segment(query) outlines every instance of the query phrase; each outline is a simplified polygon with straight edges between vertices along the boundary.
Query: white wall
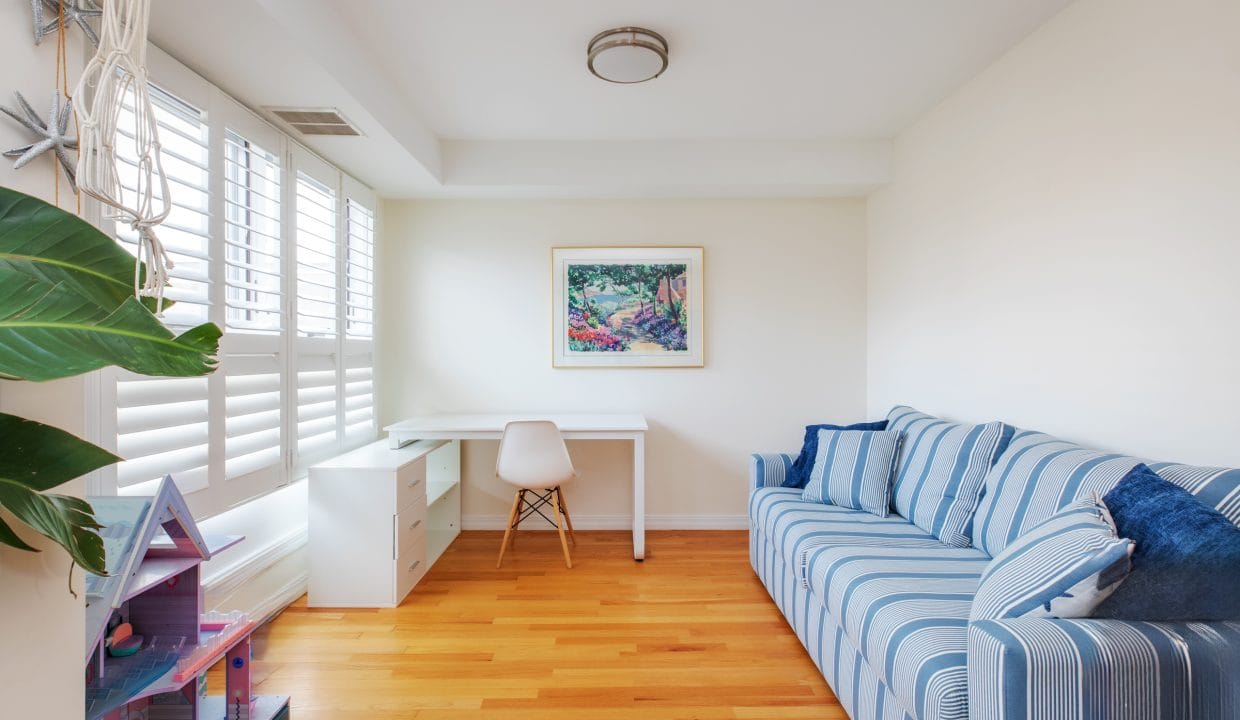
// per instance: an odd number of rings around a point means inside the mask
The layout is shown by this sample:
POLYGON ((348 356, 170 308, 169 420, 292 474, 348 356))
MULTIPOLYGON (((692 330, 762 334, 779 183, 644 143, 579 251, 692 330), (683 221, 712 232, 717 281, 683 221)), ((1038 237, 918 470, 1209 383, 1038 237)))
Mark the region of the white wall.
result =
MULTIPOLYGON (((860 201, 462 201, 385 202, 380 254, 379 374, 381 423, 423 412, 547 411, 623 411, 645 413, 651 427, 647 441, 647 510, 652 526, 743 526, 747 453, 798 449, 803 423, 861 417, 864 399, 864 209, 860 201), (625 244, 700 245, 705 246, 706 367, 702 369, 552 369, 550 353, 550 248, 559 245, 621 245, 625 244)), ((631 455, 626 443, 572 443, 569 449, 584 477, 566 497, 577 525, 626 527, 631 510, 631 455)), ((511 504, 511 491, 493 479, 496 443, 465 443, 463 513, 477 523, 500 525, 511 504)))
MULTIPOLYGON (((63 550, 15 522, 10 522, 22 537, 43 551, 35 554, 0 547, 0 636, 7 651, 0 652, 0 716, 62 718, 80 717, 83 711, 84 595, 82 570, 73 570, 73 586, 78 595, 76 599, 69 592, 69 557, 63 550)), ((0 84, 0 105, 15 108, 11 92, 19 90, 36 109, 45 112, 51 96, 56 59, 56 39, 50 36, 37 49, 33 44, 30 4, 3 2, 0 6, 0 65, 4 82, 0 84)), ((0 410, 48 423, 80 435, 84 433, 84 393, 82 377, 40 384, 0 381, 0 410)), ((54 199, 53 164, 47 155, 18 172, 12 169, 12 159, 0 158, 0 184, 50 201, 54 199)), ((0 151, 30 143, 30 134, 6 117, 0 116, 0 151)), ((70 35, 69 49, 70 82, 75 82, 83 63, 79 33, 70 35)), ((56 489, 57 493, 83 496, 86 482, 77 479, 56 489)), ((61 205, 72 211, 76 204, 61 176, 61 205)))
POLYGON ((1165 459, 1240 465, 1237 360, 1240 349, 1240 103, 1240 4, 1232 0, 1079 0, 904 133, 896 144, 893 184, 872 196, 869 206, 869 408, 876 413, 898 401, 973 421, 1000 418, 1102 447, 1165 459))

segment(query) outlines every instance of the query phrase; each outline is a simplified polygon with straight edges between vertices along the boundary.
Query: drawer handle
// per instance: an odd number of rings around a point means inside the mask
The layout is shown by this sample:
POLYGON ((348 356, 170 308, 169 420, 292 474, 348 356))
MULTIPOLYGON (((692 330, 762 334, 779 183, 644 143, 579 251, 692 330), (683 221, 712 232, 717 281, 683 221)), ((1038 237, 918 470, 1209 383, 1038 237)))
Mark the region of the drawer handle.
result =
POLYGON ((422 520, 420 519, 412 523, 409 528, 410 530, 414 530, 422 524, 422 520))
POLYGON ((413 488, 417 486, 418 484, 422 482, 422 478, 419 478, 407 484, 409 488, 413 488))
POLYGON ((417 560, 412 564, 410 565, 409 570, 411 572, 415 570, 421 564, 421 560, 417 560))

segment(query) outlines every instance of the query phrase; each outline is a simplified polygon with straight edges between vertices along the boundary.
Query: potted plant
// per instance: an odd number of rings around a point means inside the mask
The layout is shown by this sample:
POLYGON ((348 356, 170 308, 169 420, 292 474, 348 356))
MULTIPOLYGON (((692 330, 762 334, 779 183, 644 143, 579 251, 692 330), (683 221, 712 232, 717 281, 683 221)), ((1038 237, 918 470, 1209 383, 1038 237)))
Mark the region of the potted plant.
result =
MULTIPOLYGON (((153 312, 154 300, 135 296, 135 259, 113 239, 79 217, 23 193, 0 187, 0 380, 41 382, 73 376, 115 365, 145 375, 189 377, 210 374, 215 368, 221 329, 208 322, 175 336, 153 312)), ((116 455, 55 427, 0 412, 0 507, 15 519, 65 548, 74 562, 94 574, 106 575, 104 549, 91 506, 81 498, 46 492, 66 482, 122 459, 116 455)), ((0 543, 26 551, 38 551, 19 537, 4 514, 0 514, 0 543)), ((139 266, 138 277, 141 281, 146 268, 139 266)))

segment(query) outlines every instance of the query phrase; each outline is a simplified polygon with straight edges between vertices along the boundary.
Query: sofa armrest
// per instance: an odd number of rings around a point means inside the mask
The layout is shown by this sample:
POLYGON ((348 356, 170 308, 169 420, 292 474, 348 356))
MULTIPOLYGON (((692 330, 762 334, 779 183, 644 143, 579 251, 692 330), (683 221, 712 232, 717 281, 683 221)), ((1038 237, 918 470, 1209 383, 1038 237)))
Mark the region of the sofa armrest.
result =
POLYGON ((776 487, 781 486, 787 472, 792 466, 795 456, 786 453, 770 454, 763 454, 755 453, 750 456, 750 490, 765 487, 776 487))
POLYGON ((1182 623, 1127 622, 1115 620, 1022 618, 973 622, 968 631, 969 714, 971 719, 1038 720, 1168 720, 1240 717, 1240 622, 1182 623))

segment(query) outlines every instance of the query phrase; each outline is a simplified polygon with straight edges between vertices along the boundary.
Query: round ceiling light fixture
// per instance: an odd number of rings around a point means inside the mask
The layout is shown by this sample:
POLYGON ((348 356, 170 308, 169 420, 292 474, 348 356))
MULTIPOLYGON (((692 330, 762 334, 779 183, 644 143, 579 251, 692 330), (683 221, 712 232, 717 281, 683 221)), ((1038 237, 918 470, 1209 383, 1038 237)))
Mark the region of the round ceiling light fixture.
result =
POLYGON ((614 83, 627 84, 639 83, 653 79, 662 74, 668 67, 668 43, 661 35, 650 30, 638 27, 621 27, 600 32, 589 42, 587 64, 590 72, 601 79, 614 83))

